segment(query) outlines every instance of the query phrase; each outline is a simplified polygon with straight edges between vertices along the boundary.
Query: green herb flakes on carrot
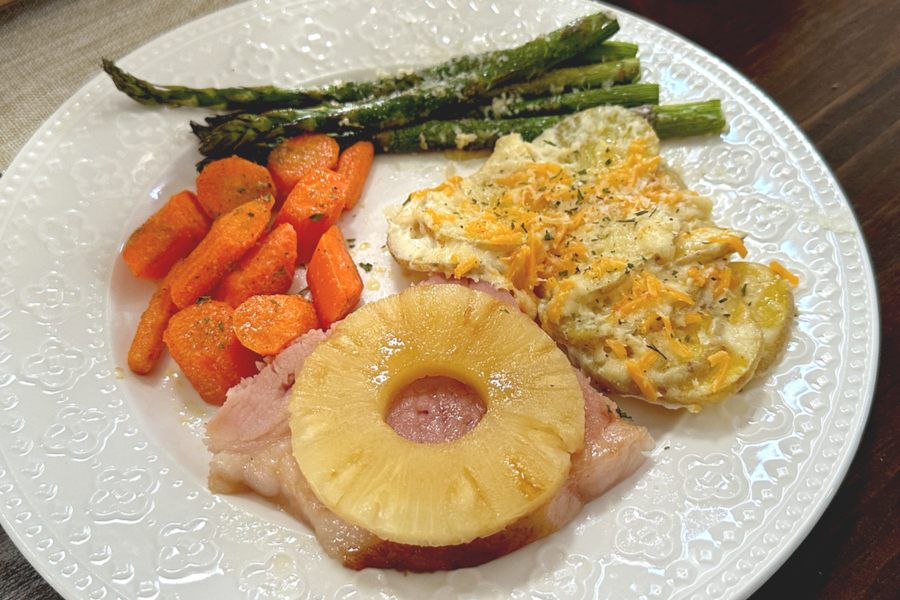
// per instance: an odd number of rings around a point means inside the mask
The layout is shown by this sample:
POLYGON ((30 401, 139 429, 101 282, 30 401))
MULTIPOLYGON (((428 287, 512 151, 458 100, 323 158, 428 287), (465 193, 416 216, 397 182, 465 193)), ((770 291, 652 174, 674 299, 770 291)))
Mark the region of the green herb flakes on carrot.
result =
POLYGON ((181 263, 174 265, 167 276, 160 282, 156 291, 151 298, 147 309, 143 312, 127 355, 128 364, 132 372, 142 375, 146 375, 154 368, 162 354, 164 347, 164 333, 172 316, 179 310, 172 300, 169 289, 172 276, 181 263))
POLYGON ((332 226, 320 239, 307 269, 307 281, 315 308, 323 328, 328 328, 335 322, 343 318, 355 308, 360 299, 363 288, 362 279, 346 245, 342 232, 337 226, 332 226))
POLYGON ((281 295, 257 295, 249 298, 235 309, 233 324, 236 335, 242 344, 253 351, 265 356, 276 355, 295 339, 306 332, 319 327, 319 322, 313 303, 298 295, 281 295))
POLYGON ((279 211, 274 222, 276 226, 285 223, 291 223, 297 234, 297 262, 306 264, 310 261, 320 237, 332 226, 336 223, 342 212, 346 191, 346 184, 341 176, 335 172, 327 169, 314 169, 296 184, 279 211))
POLYGON ((206 166, 196 179, 197 201, 209 217, 214 219, 249 201, 255 200, 268 196, 275 197, 276 189, 269 172, 265 167, 236 156, 216 160, 206 166))
POLYGON ((267 166, 276 187, 278 200, 282 201, 288 196, 298 182, 315 169, 335 169, 338 165, 340 150, 338 143, 330 136, 320 133, 309 133, 297 136, 284 141, 273 149, 269 154, 267 166))
POLYGON ((227 303, 210 300, 186 307, 172 316, 164 334, 164 341, 171 355, 190 383, 204 401, 218 406, 224 403, 228 389, 240 382, 242 378, 254 375, 258 370, 256 363, 260 357, 240 343, 233 329, 233 310, 227 303))
POLYGON ((197 197, 193 192, 185 190, 174 195, 155 213, 136 230, 132 234, 123 246, 122 257, 134 275, 140 279, 157 280, 163 278, 177 261, 187 256, 200 242, 209 230, 211 221, 197 202, 197 197))
POLYGON ((171 285, 172 298, 176 305, 183 308, 197 301, 201 296, 208 295, 211 291, 266 231, 270 220, 271 200, 254 200, 244 204, 221 216, 214 222, 208 234, 187 258, 172 280, 171 285))
POLYGON ((284 294, 290 289, 294 278, 297 255, 297 236, 292 226, 287 222, 276 227, 258 242, 224 277, 212 294, 212 299, 224 301, 236 308, 251 296, 266 294, 284 294))

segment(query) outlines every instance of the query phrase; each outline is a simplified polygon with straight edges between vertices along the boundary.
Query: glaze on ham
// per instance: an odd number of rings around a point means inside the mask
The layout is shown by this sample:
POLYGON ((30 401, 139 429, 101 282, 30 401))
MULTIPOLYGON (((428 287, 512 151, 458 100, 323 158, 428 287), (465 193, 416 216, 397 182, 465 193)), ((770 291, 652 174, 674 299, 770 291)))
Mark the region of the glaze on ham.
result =
MULTIPOLYGON (((498 558, 560 529, 574 518, 585 505, 634 472, 644 460, 643 451, 652 447, 653 442, 646 429, 619 417, 615 404, 592 388, 584 377, 577 373, 585 401, 585 446, 572 456, 571 472, 562 489, 546 504, 497 533, 462 545, 435 547, 414 546, 387 541, 341 519, 321 503, 310 488, 293 458, 289 424, 289 403, 292 385, 306 358, 327 335, 317 330, 302 336, 266 365, 260 373, 229 390, 227 401, 207 426, 207 446, 214 455, 210 465, 209 488, 216 493, 256 492, 311 527, 325 552, 346 566, 357 570, 369 567, 417 571, 432 571, 474 566, 498 558)), ((388 421, 400 435, 426 444, 455 439, 476 425, 485 407, 465 389, 457 389, 442 378, 426 378, 407 388, 389 412, 388 421)), ((505 293, 492 290, 497 297, 505 293)))

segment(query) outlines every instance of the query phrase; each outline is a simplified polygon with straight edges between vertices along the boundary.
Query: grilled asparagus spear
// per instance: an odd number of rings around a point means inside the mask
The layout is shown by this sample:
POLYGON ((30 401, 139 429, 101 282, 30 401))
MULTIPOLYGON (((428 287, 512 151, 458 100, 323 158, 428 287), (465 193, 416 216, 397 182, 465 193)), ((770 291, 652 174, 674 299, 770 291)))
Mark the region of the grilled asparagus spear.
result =
MULTIPOLYGON (((498 102, 494 98, 509 99, 517 104, 527 98, 557 94, 565 92, 603 87, 608 88, 614 85, 635 83, 641 76, 641 67, 639 59, 627 58, 619 61, 598 63, 552 70, 537 78, 488 91, 485 97, 475 100, 485 102, 489 99, 493 102, 498 102)), ((467 116, 481 118, 488 116, 486 107, 473 108, 467 103, 460 106, 449 106, 440 114, 430 115, 435 118, 447 119, 467 116)), ((206 125, 194 124, 194 131, 202 136, 206 130, 247 114, 257 114, 252 111, 212 115, 205 118, 206 125)), ((636 104, 650 102, 646 98, 636 104)))
MULTIPOLYGON (((473 150, 492 148, 498 138, 511 133, 519 133, 525 141, 531 141, 543 131, 565 118, 566 114, 506 119, 465 119, 453 121, 430 121, 407 127, 380 131, 371 135, 371 139, 380 153, 402 153, 424 150, 458 149, 473 150)), ((665 105, 646 105, 632 109, 651 123, 660 138, 686 137, 720 132, 726 126, 719 99, 692 103, 665 105)))
POLYGON ((295 89, 272 86, 225 88, 193 88, 175 85, 159 86, 140 79, 122 70, 111 61, 103 59, 103 67, 118 89, 142 104, 153 105, 204 107, 214 110, 235 110, 257 112, 279 108, 304 108, 326 103, 356 102, 403 92, 417 86, 431 84, 483 72, 497 77, 491 86, 502 85, 506 80, 527 79, 559 62, 570 59, 599 44, 619 30, 617 21, 600 12, 581 19, 517 48, 487 52, 482 54, 457 57, 434 66, 366 82, 339 82, 318 88, 295 89))
POLYGON ((480 110, 483 114, 478 116, 497 118, 520 117, 531 115, 560 114, 568 114, 596 106, 605 105, 616 105, 628 107, 659 103, 659 84, 629 84, 607 88, 600 88, 539 97, 523 100, 512 99, 505 102, 497 102, 480 110))
POLYGON ((517 81, 526 81, 542 75, 555 64, 572 57, 597 44, 617 31, 618 23, 601 13, 574 22, 568 26, 509 50, 501 50, 477 57, 460 59, 467 68, 459 74, 388 96, 357 102, 296 109, 278 109, 259 114, 243 113, 217 120, 214 126, 208 127, 192 124, 194 131, 201 139, 200 152, 206 156, 224 156, 238 151, 242 146, 289 134, 296 135, 303 132, 337 132, 348 129, 379 129, 401 126, 427 117, 439 109, 483 96, 492 90, 517 81))
MULTIPOLYGON (((194 132, 200 139, 200 152, 207 157, 222 157, 241 153, 244 146, 286 138, 306 132, 345 133, 356 130, 362 134, 405 125, 411 122, 407 115, 413 114, 413 106, 405 105, 397 106, 395 98, 368 103, 358 112, 344 111, 345 121, 335 121, 332 112, 309 109, 286 109, 257 114, 243 113, 223 121, 213 117, 211 126, 192 124, 194 132)), ((649 103, 658 104, 658 84, 632 84, 605 89, 589 90, 508 103, 495 108, 487 107, 483 110, 468 108, 464 118, 535 116, 553 114, 567 114, 595 106, 609 104, 617 104, 631 107, 649 103)), ((435 109, 417 112, 425 117, 435 109)), ((448 120, 445 113, 439 121, 448 120)))
MULTIPOLYGON (((348 145, 361 139, 371 139, 378 153, 405 153, 426 150, 440 150, 453 149, 476 150, 492 148, 497 139, 511 133, 518 133, 527 141, 531 141, 544 130, 564 119, 568 115, 558 114, 504 119, 480 119, 432 120, 410 126, 379 131, 368 134, 359 131, 334 134, 342 145, 348 145)), ((701 135, 720 132, 727 126, 719 99, 680 104, 639 106, 632 109, 650 122, 661 139, 701 135)), ((285 135, 242 147, 242 157, 263 163, 271 150, 289 136, 285 135)), ((215 157, 208 157, 197 166, 201 168, 215 157)))
POLYGON ((556 94, 577 89, 586 89, 634 83, 639 80, 641 73, 640 61, 636 58, 627 58, 619 61, 594 63, 580 66, 554 69, 537 78, 489 91, 487 96, 494 97, 503 95, 524 97, 544 95, 550 93, 556 94))

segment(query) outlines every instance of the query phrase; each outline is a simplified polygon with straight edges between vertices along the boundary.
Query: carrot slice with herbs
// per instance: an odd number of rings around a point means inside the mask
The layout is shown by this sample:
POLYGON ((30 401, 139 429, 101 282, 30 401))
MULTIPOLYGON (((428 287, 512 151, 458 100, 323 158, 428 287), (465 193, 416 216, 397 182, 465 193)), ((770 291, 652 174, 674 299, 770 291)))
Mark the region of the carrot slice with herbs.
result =
POLYGON ((332 226, 321 238, 310 263, 306 275, 313 302, 321 324, 324 329, 330 328, 333 323, 343 318, 353 310, 359 301, 363 288, 362 279, 346 245, 343 234, 337 226, 332 226))
POLYGON ((212 293, 212 299, 223 301, 235 308, 252 296, 267 294, 285 294, 290 289, 294 278, 297 254, 297 235, 290 223, 284 223, 275 228, 259 241, 224 277, 212 293))
POLYGON ((208 234, 186 259, 171 281, 171 296, 178 308, 184 308, 194 303, 201 297, 207 295, 256 242, 264 233, 269 224, 272 201, 254 200, 242 205, 222 216, 214 222, 208 234))
POLYGON ((318 328, 319 324, 315 309, 311 302, 297 295, 257 295, 249 298, 235 310, 233 321, 234 330, 240 342, 248 348, 264 356, 271 356, 277 354, 296 338, 310 330, 318 328))
POLYGON ((224 403, 228 389, 240 382, 242 378, 254 375, 258 370, 256 362, 261 358, 239 342, 233 328, 233 309, 224 302, 209 300, 189 306, 173 315, 164 334, 164 341, 176 363, 203 400, 210 404, 219 405, 224 403))
POLYGON ((177 261, 187 256, 200 242, 210 229, 211 221, 197 202, 197 197, 193 192, 185 190, 174 195, 155 213, 133 232, 123 247, 122 256, 134 275, 142 279, 155 280, 163 278, 177 261))
POLYGON ((196 178, 197 198, 200 205, 209 217, 214 219, 247 202, 268 196, 275 197, 276 189, 268 169, 260 165, 236 156, 210 162, 196 178))
POLYGON ((164 348, 164 333, 172 316, 179 310, 172 300, 170 293, 170 282, 173 275, 182 263, 178 262, 172 268, 167 276, 160 282, 156 291, 151 298, 147 308, 142 314, 127 356, 129 368, 136 374, 145 375, 149 373, 158 362, 164 348))
POLYGON ((312 256, 320 237, 337 221, 343 208, 346 191, 346 185, 342 177, 333 171, 325 169, 315 169, 298 182, 285 201, 275 220, 275 226, 290 222, 297 233, 297 262, 307 264, 312 256))
POLYGON ((315 169, 333 169, 337 166, 340 150, 338 143, 330 136, 320 133, 308 133, 285 140, 269 153, 267 167, 275 184, 279 201, 287 197, 298 182, 315 169))
POLYGON ((373 161, 374 153, 374 145, 368 141, 360 141, 347 148, 340 154, 336 170, 345 180, 347 184, 347 190, 344 210, 352 210, 360 198, 373 161))

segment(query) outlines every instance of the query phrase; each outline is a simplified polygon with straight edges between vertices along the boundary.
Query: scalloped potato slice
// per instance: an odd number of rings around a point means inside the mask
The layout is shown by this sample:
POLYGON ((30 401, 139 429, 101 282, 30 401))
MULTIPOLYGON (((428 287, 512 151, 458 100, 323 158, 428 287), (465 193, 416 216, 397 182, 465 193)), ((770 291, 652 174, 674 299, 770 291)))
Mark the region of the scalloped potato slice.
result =
POLYGON ((715 403, 739 391, 754 375, 763 353, 764 339, 762 329, 750 313, 741 309, 740 300, 731 298, 723 304, 723 310, 729 312, 703 318, 694 336, 687 333, 683 337, 691 336, 685 344, 692 354, 689 359, 679 360, 677 356, 668 360, 654 362, 658 369, 652 373, 664 404, 685 406, 694 413, 705 404, 715 403))
POLYGON ((468 178, 453 177, 432 189, 415 192, 389 215, 387 245, 395 260, 406 268, 485 281, 513 293, 523 311, 539 320, 542 327, 600 387, 613 392, 636 395, 667 406, 695 410, 739 391, 758 371, 772 365, 787 337, 793 315, 793 302, 788 284, 764 266, 730 262, 731 255, 745 256, 744 233, 717 225, 712 219, 713 201, 690 190, 659 154, 659 140, 645 120, 620 107, 600 107, 572 115, 527 144, 517 135, 503 137, 484 166, 468 178))
POLYGON ((689 235, 682 235, 678 237, 675 246, 674 262, 678 265, 684 265, 700 263, 708 263, 726 257, 736 251, 743 255, 747 253, 743 245, 744 233, 715 227, 703 227, 691 231, 689 235))
POLYGON ((651 306, 624 319, 610 321, 607 311, 598 311, 598 317, 589 324, 586 319, 566 321, 560 330, 549 329, 551 336, 566 339, 570 358, 595 377, 597 382, 613 392, 635 395, 671 408, 682 407, 696 413, 706 404, 718 402, 740 390, 753 376, 764 353, 765 341, 763 330, 752 311, 730 290, 720 297, 713 296, 708 289, 695 292, 696 298, 707 301, 688 307, 683 306, 667 312, 662 307, 651 306), (689 323, 684 322, 687 313, 696 317, 689 323))
POLYGON ((761 372, 767 370, 777 359, 788 337, 795 312, 792 290, 790 284, 768 267, 759 263, 743 262, 733 262, 730 266, 732 273, 738 281, 738 294, 742 303, 747 305, 747 310, 759 325, 763 335, 763 347, 757 370, 761 372))

